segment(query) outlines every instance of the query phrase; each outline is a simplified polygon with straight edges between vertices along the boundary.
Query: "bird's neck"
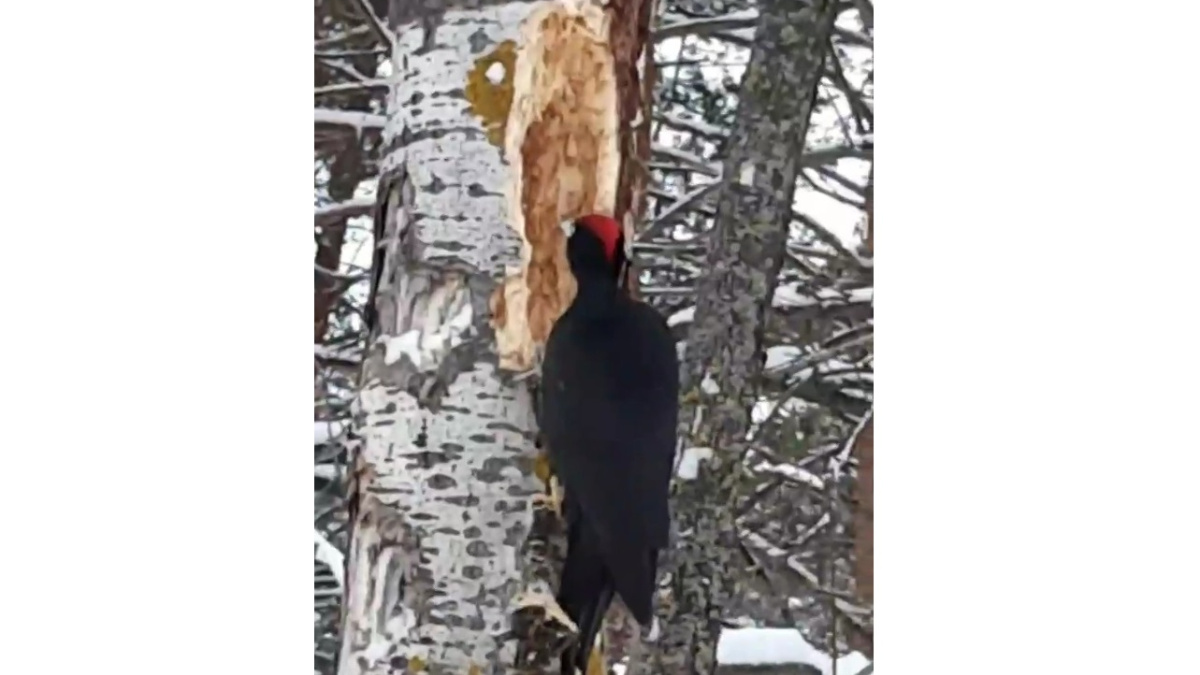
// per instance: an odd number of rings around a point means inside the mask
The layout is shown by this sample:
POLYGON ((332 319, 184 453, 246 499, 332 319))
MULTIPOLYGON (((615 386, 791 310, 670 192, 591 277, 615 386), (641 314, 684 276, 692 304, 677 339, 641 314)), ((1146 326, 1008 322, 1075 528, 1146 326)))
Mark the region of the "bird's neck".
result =
POLYGON ((577 292, 573 305, 579 313, 595 316, 606 314, 616 304, 620 291, 611 274, 589 271, 576 274, 577 292))

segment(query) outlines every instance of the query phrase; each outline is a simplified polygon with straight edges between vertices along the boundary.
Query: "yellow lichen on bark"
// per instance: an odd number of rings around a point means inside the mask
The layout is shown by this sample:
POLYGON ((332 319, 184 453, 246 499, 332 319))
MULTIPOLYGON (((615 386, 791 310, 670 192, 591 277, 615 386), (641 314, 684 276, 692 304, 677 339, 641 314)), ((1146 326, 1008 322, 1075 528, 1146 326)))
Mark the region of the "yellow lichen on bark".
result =
POLYGON ((552 468, 549 463, 548 455, 544 452, 539 452, 534 463, 534 473, 544 484, 549 485, 549 481, 552 473, 552 468))
POLYGON ((464 95, 468 102, 471 113, 480 119, 489 141, 498 147, 504 149, 504 134, 513 97, 513 73, 516 56, 516 42, 507 40, 498 44, 495 49, 476 60, 475 66, 469 73, 464 95))
POLYGON ((544 343, 554 322, 575 295, 575 284, 567 266, 559 222, 590 213, 613 214, 621 161, 618 139, 617 88, 609 36, 609 17, 602 8, 589 0, 540 3, 523 22, 512 68, 511 101, 503 137, 505 156, 510 169, 509 193, 510 223, 522 240, 521 268, 511 270, 491 301, 501 368, 523 371, 533 367, 537 348, 544 343))

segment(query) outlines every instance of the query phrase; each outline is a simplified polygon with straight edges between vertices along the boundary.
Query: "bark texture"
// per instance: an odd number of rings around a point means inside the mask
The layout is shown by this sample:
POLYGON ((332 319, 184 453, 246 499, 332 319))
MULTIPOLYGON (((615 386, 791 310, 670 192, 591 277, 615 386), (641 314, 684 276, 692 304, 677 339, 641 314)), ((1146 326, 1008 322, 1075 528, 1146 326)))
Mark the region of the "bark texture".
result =
POLYGON ((341 673, 470 673, 544 672, 567 634, 551 598, 560 556, 554 545, 558 523, 536 497, 541 490, 534 471, 536 430, 529 387, 508 373, 534 367, 537 348, 575 291, 563 254, 558 221, 588 212, 614 213, 621 179, 621 109, 615 56, 609 42, 610 13, 634 5, 480 0, 392 0, 388 28, 396 36, 377 214, 370 344, 365 362, 355 429, 361 441, 354 463, 354 499, 341 673))
MULTIPOLYGON (((855 440, 852 451, 859 464, 855 495, 857 501, 854 514, 855 590, 859 600, 868 608, 873 607, 873 411, 855 440)), ((873 641, 868 633, 857 631, 852 634, 854 647, 873 658, 873 641)))
MULTIPOLYGON (((856 502, 854 514, 855 591, 858 598, 866 607, 873 609, 873 408, 864 426, 855 439, 851 450, 858 463, 856 488, 855 492, 856 502)), ((866 245, 868 256, 874 257, 873 236, 873 166, 866 187, 866 208, 867 216, 866 245)), ((853 631, 851 635, 851 645, 873 659, 873 633, 865 631, 853 631)))
POLYGON ((787 230, 804 143, 836 11, 835 2, 817 0, 808 6, 786 0, 766 0, 759 4, 760 18, 726 159, 707 259, 708 273, 699 281, 697 306, 684 363, 685 391, 681 422, 687 446, 714 449, 695 480, 677 482, 674 508, 678 540, 669 553, 667 565, 669 572, 659 610, 665 628, 658 642, 632 665, 634 674, 710 674, 716 671, 715 649, 725 608, 737 592, 736 573, 743 567, 732 507, 750 423, 749 410, 756 396, 763 360, 763 329, 785 252, 787 230))

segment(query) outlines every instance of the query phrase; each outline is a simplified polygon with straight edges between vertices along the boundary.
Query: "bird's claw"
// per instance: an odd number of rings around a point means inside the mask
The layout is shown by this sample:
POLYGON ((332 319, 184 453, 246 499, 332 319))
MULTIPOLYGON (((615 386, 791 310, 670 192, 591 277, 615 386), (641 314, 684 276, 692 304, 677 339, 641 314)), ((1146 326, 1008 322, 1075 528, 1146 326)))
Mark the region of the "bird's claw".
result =
POLYGON ((534 366, 533 368, 516 374, 511 377, 514 382, 520 382, 532 378, 536 378, 540 379, 541 371, 540 366, 534 366))
POLYGON ((578 634, 578 627, 568 616, 552 595, 542 592, 532 592, 526 591, 516 598, 513 603, 514 608, 510 613, 512 633, 518 640, 519 645, 534 648, 523 653, 520 659, 524 665, 548 665, 566 650, 575 641, 578 634))
POLYGON ((548 492, 536 494, 532 497, 535 505, 541 505, 550 508, 560 520, 563 516, 562 504, 565 497, 564 491, 560 482, 556 476, 551 475, 547 481, 548 492))

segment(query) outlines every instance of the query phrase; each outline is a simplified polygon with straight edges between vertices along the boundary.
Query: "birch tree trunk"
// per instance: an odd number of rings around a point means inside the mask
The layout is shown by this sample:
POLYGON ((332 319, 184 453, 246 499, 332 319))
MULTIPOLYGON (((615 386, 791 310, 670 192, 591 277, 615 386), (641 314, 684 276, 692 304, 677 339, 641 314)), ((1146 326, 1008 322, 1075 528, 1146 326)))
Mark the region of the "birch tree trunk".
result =
POLYGON ((634 674, 711 674, 716 670, 715 651, 725 607, 738 591, 736 576, 742 565, 732 507, 763 361, 763 330, 785 254, 786 238, 800 162, 836 12, 836 2, 817 0, 807 5, 786 0, 763 0, 758 6, 760 17, 748 67, 739 94, 740 101, 719 191, 714 231, 710 234, 707 273, 699 280, 697 306, 684 361, 685 393, 681 419, 687 446, 711 449, 695 480, 677 481, 674 508, 678 539, 668 558, 669 580, 660 610, 665 630, 649 654, 634 664, 634 674))
POLYGON ((536 429, 528 383, 511 374, 535 369, 539 347, 574 292, 558 222, 590 212, 613 214, 630 226, 644 193, 637 165, 621 158, 644 153, 630 115, 643 107, 639 67, 646 35, 615 19, 649 15, 642 0, 547 2, 484 0, 391 0, 387 30, 393 35, 394 81, 388 101, 377 212, 369 339, 355 427, 360 443, 354 462, 352 529, 340 673, 422 673, 468 675, 517 672, 516 657, 534 671, 552 663, 566 626, 551 596, 557 572, 550 543, 555 523, 535 497, 542 490, 533 472, 536 429))

